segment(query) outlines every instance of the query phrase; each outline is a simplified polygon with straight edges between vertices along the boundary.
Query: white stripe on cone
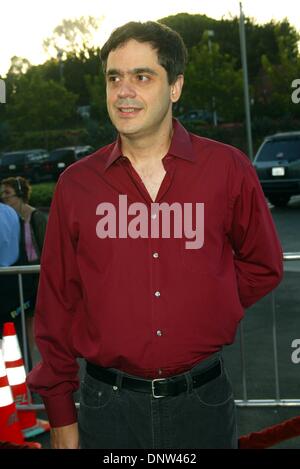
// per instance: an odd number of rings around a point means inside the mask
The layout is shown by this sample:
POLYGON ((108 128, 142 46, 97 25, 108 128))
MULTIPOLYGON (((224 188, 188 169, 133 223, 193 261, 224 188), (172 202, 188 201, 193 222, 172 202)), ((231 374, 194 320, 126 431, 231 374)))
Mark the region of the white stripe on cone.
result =
POLYGON ((10 386, 18 385, 24 383, 26 379, 26 376, 24 366, 19 366, 17 367, 11 368, 7 368, 6 370, 8 379, 10 386))
POLYGON ((14 402, 11 390, 9 386, 3 386, 5 387, 0 387, 0 408, 3 407, 5 407, 12 404, 14 402))
POLYGON ((12 335, 8 335, 3 337, 3 347, 2 345, 3 355, 6 367, 6 371, 10 387, 13 386, 25 383, 26 379, 26 375, 24 365, 19 365, 11 368, 7 366, 10 362, 22 359, 22 363, 23 361, 18 340, 16 334, 12 335))
MULTIPOLYGON (((12 392, 10 386, 5 385, 7 386, 0 387, 0 408, 5 407, 12 404, 14 402, 13 399, 12 392)), ((6 371, 2 350, 2 340, 0 340, 0 378, 2 378, 6 376, 6 371)))
POLYGON ((22 358, 22 357, 18 340, 16 335, 11 335, 13 336, 4 336, 3 339, 3 351, 4 361, 7 362, 18 360, 22 358))

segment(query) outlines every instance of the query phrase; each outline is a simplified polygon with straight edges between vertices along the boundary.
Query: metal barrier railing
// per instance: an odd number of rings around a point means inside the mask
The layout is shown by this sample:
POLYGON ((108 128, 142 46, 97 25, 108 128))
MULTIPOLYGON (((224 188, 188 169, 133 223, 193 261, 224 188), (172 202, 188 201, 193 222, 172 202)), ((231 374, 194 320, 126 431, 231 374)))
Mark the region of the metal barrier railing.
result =
POLYGON ((34 273, 38 274, 40 270, 40 265, 34 265, 30 266, 20 266, 0 267, 0 275, 8 274, 11 275, 18 275, 18 281, 19 293, 21 312, 22 334, 22 340, 24 355, 24 362, 26 373, 27 374, 29 369, 28 362, 29 364, 28 353, 28 344, 26 331, 25 318, 24 298, 22 276, 24 274, 34 274, 34 273))
MULTIPOLYGON (((262 407, 293 406, 300 406, 300 399, 281 399, 280 396, 279 371, 278 362, 277 330, 276 307, 276 303, 275 299, 276 295, 276 290, 271 291, 272 317, 272 333, 273 353, 275 377, 275 399, 248 399, 247 394, 246 363, 245 365, 245 351, 244 328, 243 321, 240 325, 240 344, 242 367, 242 376, 243 398, 242 400, 235 400, 236 405, 240 407, 262 407)), ((300 253, 298 252, 292 253, 288 252, 283 255, 283 260, 287 262, 294 261, 300 261, 300 253)))
MULTIPOLYGON (((275 291, 271 292, 272 314, 272 326, 273 352, 275 375, 275 399, 248 399, 247 394, 247 383, 245 350, 244 327, 242 322, 240 325, 240 344, 242 376, 243 400, 236 399, 235 402, 238 407, 266 407, 289 406, 300 406, 300 399, 280 399, 280 392, 278 362, 277 341, 277 325, 275 303, 275 291)), ((26 372, 28 374, 28 345, 25 322, 24 296, 23 291, 22 274, 30 274, 39 273, 40 269, 39 265, 27 266, 0 267, 0 274, 18 275, 18 282, 21 311, 22 331, 22 339, 24 354, 24 360, 26 372)), ((284 253, 283 259, 288 262, 300 260, 300 253, 284 253)), ((36 410, 41 410, 45 408, 43 404, 31 404, 19 407, 25 410, 29 409, 36 410)), ((80 403, 76 403, 77 408, 80 403)))

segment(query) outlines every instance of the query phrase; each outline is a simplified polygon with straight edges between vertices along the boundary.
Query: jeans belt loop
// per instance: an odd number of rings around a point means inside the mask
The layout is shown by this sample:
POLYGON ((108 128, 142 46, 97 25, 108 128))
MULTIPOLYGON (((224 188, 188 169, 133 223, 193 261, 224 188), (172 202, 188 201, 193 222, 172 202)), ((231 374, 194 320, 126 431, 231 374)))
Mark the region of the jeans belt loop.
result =
POLYGON ((122 383, 124 374, 122 372, 118 372, 116 377, 116 381, 115 386, 117 389, 121 389, 122 387, 122 383))
POLYGON ((191 393, 193 389, 193 383, 192 376, 190 371, 184 373, 184 376, 186 380, 187 386, 187 393, 191 393))

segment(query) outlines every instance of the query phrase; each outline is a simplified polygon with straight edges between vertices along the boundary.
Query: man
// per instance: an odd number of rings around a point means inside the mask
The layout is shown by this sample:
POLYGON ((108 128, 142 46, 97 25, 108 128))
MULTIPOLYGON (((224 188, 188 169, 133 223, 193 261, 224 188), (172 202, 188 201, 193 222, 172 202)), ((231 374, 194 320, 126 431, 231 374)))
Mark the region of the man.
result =
POLYGON ((52 427, 52 448, 237 448, 234 399, 221 354, 223 345, 232 343, 244 310, 276 287, 282 276, 282 252, 269 211, 254 170, 247 158, 236 149, 189 133, 172 117, 172 105, 180 99, 187 52, 179 35, 165 26, 153 22, 139 23, 131 22, 115 30, 100 52, 106 79, 108 113, 119 134, 118 140, 68 168, 58 182, 50 214, 42 263, 36 320, 36 338, 43 359, 29 377, 30 388, 42 395, 52 427), (88 366, 81 387, 81 398, 78 422, 72 393, 78 389, 76 357, 83 357, 88 366))
MULTIPOLYGON (((0 202, 0 267, 5 267, 13 265, 18 260, 19 256, 20 230, 20 221, 16 212, 10 207, 0 202)), ((18 280, 16 276, 2 274, 0 277, 0 326, 6 321, 11 320, 10 312, 18 306, 18 280)))
POLYGON ((13 264, 17 261, 19 254, 20 223, 19 218, 17 214, 13 209, 6 205, 0 202, 0 267, 4 267, 9 266, 13 264))
MULTIPOLYGON (((0 203, 0 267, 6 267, 23 263, 22 258, 21 226, 20 219, 16 211, 6 204, 0 203)), ((22 354, 24 353, 23 347, 22 334, 21 305, 20 307, 18 279, 17 275, 5 274, 0 275, 0 337, 2 334, 2 325, 8 321, 14 321, 21 348, 22 354)), ((30 299, 32 295, 31 288, 31 283, 26 276, 23 276, 23 284, 24 306, 26 313, 31 301, 30 299)), ((29 366, 31 369, 31 358, 29 355, 29 366)), ((4 200, 3 193, 1 193, 4 200)))

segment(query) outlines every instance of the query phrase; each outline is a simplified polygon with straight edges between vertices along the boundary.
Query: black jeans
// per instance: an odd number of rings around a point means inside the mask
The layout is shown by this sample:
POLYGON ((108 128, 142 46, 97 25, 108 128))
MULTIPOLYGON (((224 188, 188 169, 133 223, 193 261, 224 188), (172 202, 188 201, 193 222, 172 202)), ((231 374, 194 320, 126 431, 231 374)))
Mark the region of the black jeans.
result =
POLYGON ((118 385, 114 387, 99 381, 86 374, 81 385, 80 409, 78 418, 79 424, 80 448, 89 448, 114 449, 120 448, 133 449, 176 449, 237 448, 236 410, 231 385, 220 353, 216 353, 194 367, 192 371, 203 370, 220 360, 222 367, 221 375, 196 389, 191 389, 191 376, 192 370, 184 374, 189 384, 189 390, 174 397, 155 398, 148 394, 132 391, 122 388, 122 376, 131 376, 118 371, 118 385))

